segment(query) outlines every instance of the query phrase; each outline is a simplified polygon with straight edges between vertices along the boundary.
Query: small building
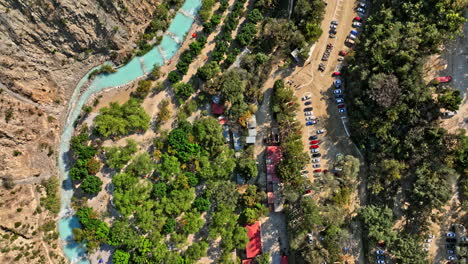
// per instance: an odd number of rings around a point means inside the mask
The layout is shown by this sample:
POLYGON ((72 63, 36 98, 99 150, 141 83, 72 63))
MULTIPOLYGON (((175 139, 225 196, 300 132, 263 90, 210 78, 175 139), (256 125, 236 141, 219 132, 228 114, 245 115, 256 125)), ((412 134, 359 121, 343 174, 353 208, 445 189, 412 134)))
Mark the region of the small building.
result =
POLYGON ((291 56, 294 58, 297 63, 298 63, 300 62, 299 51, 297 48, 291 52, 291 56))
POLYGON ((255 144, 256 140, 256 137, 254 136, 249 136, 247 137, 246 138, 246 144, 255 144))
POLYGON ((254 115, 252 115, 250 119, 247 122, 247 128, 252 129, 256 128, 257 127, 256 116, 254 115))

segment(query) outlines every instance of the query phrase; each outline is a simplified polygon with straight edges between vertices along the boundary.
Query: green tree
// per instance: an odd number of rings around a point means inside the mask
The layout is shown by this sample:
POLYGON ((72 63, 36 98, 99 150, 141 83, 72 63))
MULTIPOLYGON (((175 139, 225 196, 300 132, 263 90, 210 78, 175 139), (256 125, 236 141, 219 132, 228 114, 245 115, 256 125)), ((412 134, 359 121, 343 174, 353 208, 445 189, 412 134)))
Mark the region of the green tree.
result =
POLYGON ((181 225, 182 231, 186 234, 193 234, 197 232, 203 225, 205 221, 201 218, 201 214, 198 212, 194 211, 194 212, 185 213, 181 220, 181 225))
POLYGON ((146 152, 143 153, 138 155, 137 155, 130 164, 126 167, 125 172, 128 173, 138 176, 142 177, 149 174, 155 167, 155 163, 151 160, 150 155, 146 152))
POLYGON ((100 192, 102 188, 102 182, 100 178, 96 176, 92 175, 88 175, 83 181, 80 185, 80 187, 85 193, 90 194, 96 194, 100 192))
POLYGON ((149 93, 151 89, 151 81, 147 80, 141 80, 138 82, 138 86, 134 95, 136 97, 144 99, 149 93))
POLYGON ((202 197, 198 197, 194 200, 193 205, 193 207, 197 209, 199 212, 208 211, 210 208, 211 204, 209 200, 202 197))
POLYGON ((153 69, 151 71, 148 76, 149 79, 153 81, 157 80, 157 78, 158 80, 161 74, 160 71, 160 66, 156 65, 154 65, 153 69))
POLYGON ((106 161, 106 165, 112 168, 119 170, 123 168, 132 157, 133 154, 138 150, 138 146, 136 141, 132 139, 127 139, 126 142, 126 146, 122 147, 115 147, 105 148, 106 161))
POLYGON ((393 226, 393 212, 387 207, 379 207, 371 205, 362 208, 359 212, 359 217, 363 220, 364 226, 369 238, 370 238, 375 242, 382 240, 387 242, 391 242, 395 239, 396 233, 392 230, 393 226))
POLYGON ((178 71, 173 71, 169 73, 168 76, 169 81, 174 84, 178 82, 182 79, 182 77, 178 71))
POLYGON ((195 92, 192 85, 193 84, 187 83, 178 82, 173 85, 175 93, 178 98, 182 100, 186 100, 187 99, 195 92))
POLYGON ((138 246, 139 240, 138 233, 134 229, 127 221, 126 218, 115 221, 112 225, 109 232, 109 244, 114 246, 123 248, 126 250, 130 250, 138 246))
POLYGON ((263 16, 259 10, 260 9, 255 8, 249 13, 247 17, 252 23, 256 23, 260 22, 263 18, 263 16))
POLYGON ((153 196, 157 198, 162 198, 166 196, 167 192, 167 184, 163 182, 158 182, 153 185, 153 196))
POLYGON ((462 97, 460 95, 460 90, 448 89, 443 94, 439 95, 437 99, 441 107, 446 109, 450 111, 455 111, 459 110, 459 107, 462 101, 462 97))
POLYGON ((188 247, 184 254, 185 258, 190 260, 191 262, 195 262, 202 258, 203 257, 205 257, 207 253, 208 245, 206 242, 202 241, 201 241, 197 243, 194 243, 188 247))
POLYGON ((176 223, 175 219, 171 218, 168 218, 165 223, 163 227, 163 232, 167 234, 171 233, 175 231, 176 223))
POLYGON ((129 263, 130 258, 130 254, 127 252, 123 251, 119 249, 118 249, 114 252, 113 256, 112 261, 114 264, 125 264, 129 263))
POLYGON ((162 157, 162 162, 156 166, 156 170, 162 179, 170 179, 175 176, 181 174, 181 165, 177 158, 175 156, 171 156, 167 154, 163 154, 162 157))
POLYGON ((217 75, 221 70, 218 63, 216 61, 212 61, 204 65, 197 70, 197 75, 202 79, 206 81, 211 79, 217 75))
POLYGON ((98 173, 100 169, 101 163, 98 159, 94 158, 92 158, 87 162, 86 167, 89 174, 94 174, 98 173))

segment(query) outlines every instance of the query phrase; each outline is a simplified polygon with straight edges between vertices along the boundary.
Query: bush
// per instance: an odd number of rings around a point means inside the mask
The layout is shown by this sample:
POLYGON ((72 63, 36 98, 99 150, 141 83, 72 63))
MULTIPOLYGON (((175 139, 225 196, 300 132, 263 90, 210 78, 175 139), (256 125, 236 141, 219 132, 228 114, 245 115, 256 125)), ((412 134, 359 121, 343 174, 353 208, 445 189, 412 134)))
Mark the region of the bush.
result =
POLYGON ((184 83, 180 82, 173 85, 176 96, 180 99, 184 100, 185 101, 187 99, 195 92, 191 83, 184 83))
POLYGON ((158 79, 159 79, 159 78, 161 74, 160 70, 160 66, 156 65, 154 65, 153 69, 151 71, 148 76, 148 79, 154 81, 158 79))
POLYGON ((148 95, 151 89, 151 81, 147 80, 141 80, 138 82, 138 86, 135 93, 134 94, 135 97, 143 99, 148 95))
POLYGON ((175 229, 176 223, 175 219, 173 218, 168 218, 162 229, 165 234, 173 233, 175 229))
POLYGON ((102 188, 102 182, 100 178, 96 176, 92 175, 88 175, 83 181, 80 186, 80 187, 85 193, 90 194, 96 194, 100 192, 102 188))

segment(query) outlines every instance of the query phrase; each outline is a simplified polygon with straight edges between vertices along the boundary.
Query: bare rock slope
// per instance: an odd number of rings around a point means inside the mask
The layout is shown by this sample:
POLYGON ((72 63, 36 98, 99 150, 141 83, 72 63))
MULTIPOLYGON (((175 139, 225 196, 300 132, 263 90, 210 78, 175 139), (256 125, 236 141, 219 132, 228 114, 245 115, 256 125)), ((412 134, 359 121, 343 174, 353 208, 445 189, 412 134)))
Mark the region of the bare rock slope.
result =
POLYGON ((57 175, 57 150, 61 128, 66 113, 68 101, 77 83, 88 70, 106 60, 123 60, 134 47, 137 39, 152 18, 152 13, 158 1, 144 0, 0 0, 0 178, 2 183, 0 189, 0 263, 29 263, 62 263, 61 251, 57 241, 57 232, 51 225, 57 215, 45 209, 48 199, 53 199, 41 182, 57 175))

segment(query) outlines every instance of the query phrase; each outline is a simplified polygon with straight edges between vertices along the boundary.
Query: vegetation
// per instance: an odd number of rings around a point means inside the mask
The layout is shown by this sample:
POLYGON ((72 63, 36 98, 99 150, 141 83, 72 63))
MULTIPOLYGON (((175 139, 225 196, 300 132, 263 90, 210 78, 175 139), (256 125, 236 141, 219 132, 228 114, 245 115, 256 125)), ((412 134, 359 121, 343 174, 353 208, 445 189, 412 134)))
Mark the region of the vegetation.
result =
POLYGON ((99 69, 96 69, 91 72, 88 77, 90 79, 91 79, 100 74, 105 73, 103 74, 108 74, 116 72, 112 65, 107 64, 103 64, 99 69))
POLYGON ((58 213, 60 209, 60 198, 58 194, 59 185, 59 181, 57 177, 50 177, 49 179, 41 181, 41 185, 45 188, 46 195, 45 197, 41 197, 40 201, 41 205, 54 214, 58 213))
POLYGON ((126 146, 122 147, 113 147, 105 148, 106 164, 110 168, 119 170, 123 168, 126 163, 131 159, 133 154, 138 150, 138 146, 136 141, 132 139, 127 139, 126 142, 126 146))
POLYGON ((100 110, 100 114, 95 119, 95 125, 94 132, 99 135, 104 137, 124 135, 134 132, 148 130, 150 118, 148 115, 140 105, 139 100, 132 98, 122 105, 112 102, 109 107, 104 107, 100 110))
POLYGON ((460 177, 459 173, 466 172, 466 164, 449 161, 463 160, 467 148, 465 136, 460 134, 454 135, 439 127, 437 123, 441 108, 456 110, 460 101, 457 93, 451 89, 440 89, 424 82, 422 68, 428 56, 438 52, 440 45, 460 32, 461 24, 464 20, 461 13, 464 7, 461 2, 452 2, 443 0, 427 1, 398 1, 380 0, 373 3, 374 13, 369 17, 363 34, 356 48, 355 56, 350 57, 350 65, 346 70, 347 100, 350 104, 350 121, 353 139, 364 152, 370 168, 368 182, 371 204, 359 213, 366 227, 366 234, 369 238, 369 248, 378 240, 384 240, 399 263, 421 263, 426 257, 426 252, 422 251, 420 234, 425 230, 434 211, 443 207, 453 194, 451 186, 460 177), (394 223, 390 208, 394 208, 395 204, 407 204, 408 208, 402 212, 407 224, 397 232, 391 229, 394 223), (402 189, 404 194, 402 200, 394 200, 402 189), (436 156, 432 150, 437 150, 436 156))

